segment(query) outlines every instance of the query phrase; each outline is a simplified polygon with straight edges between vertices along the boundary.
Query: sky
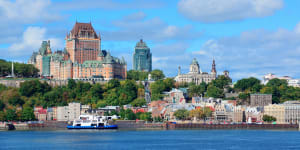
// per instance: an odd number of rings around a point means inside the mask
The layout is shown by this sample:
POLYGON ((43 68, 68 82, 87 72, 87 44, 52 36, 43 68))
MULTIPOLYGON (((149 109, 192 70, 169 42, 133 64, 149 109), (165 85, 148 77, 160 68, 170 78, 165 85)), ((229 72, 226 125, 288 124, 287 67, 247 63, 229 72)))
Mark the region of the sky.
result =
POLYGON ((91 22, 95 30, 101 34, 101 48, 110 51, 114 56, 126 58, 128 70, 132 68, 132 57, 136 43, 142 38, 150 48, 152 53, 152 69, 162 69, 169 78, 177 75, 178 65, 183 73, 187 73, 192 59, 196 57, 203 72, 210 72, 213 58, 215 60, 218 74, 222 74, 223 70, 228 70, 232 79, 236 81, 242 78, 253 77, 260 79, 267 73, 273 73, 279 76, 290 76, 294 78, 300 78, 300 8, 300 1, 292 0, 150 0, 64 0, 0 0, 0 29, 0 59, 22 62, 27 62, 33 51, 38 51, 43 40, 50 40, 52 51, 63 49, 65 45, 65 35, 70 31, 76 22, 91 22))

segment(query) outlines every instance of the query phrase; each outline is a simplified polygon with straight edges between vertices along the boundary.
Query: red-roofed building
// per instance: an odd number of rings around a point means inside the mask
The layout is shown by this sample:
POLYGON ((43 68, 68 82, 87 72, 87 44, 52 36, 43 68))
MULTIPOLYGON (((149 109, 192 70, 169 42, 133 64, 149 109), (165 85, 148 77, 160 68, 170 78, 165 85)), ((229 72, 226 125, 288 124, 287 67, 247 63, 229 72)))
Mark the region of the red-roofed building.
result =
POLYGON ((38 106, 34 108, 34 114, 37 120, 38 119, 39 121, 43 121, 47 120, 47 109, 42 108, 44 107, 38 106))

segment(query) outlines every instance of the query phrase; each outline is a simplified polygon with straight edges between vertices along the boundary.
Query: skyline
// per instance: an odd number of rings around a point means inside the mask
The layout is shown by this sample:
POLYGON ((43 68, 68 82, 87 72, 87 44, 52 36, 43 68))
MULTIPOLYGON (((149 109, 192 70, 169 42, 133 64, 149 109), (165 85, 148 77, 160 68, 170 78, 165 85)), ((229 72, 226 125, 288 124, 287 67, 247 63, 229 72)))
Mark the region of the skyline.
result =
POLYGON ((208 2, 204 0, 179 0, 175 2, 170 0, 164 1, 142 1, 128 0, 124 1, 92 0, 87 3, 80 1, 62 1, 18 0, 14 2, 3 0, 0 3, 0 16, 4 23, 0 26, 4 30, 0 36, 0 51, 3 59, 26 62, 29 58, 33 51, 37 51, 43 40, 51 40, 52 50, 62 49, 65 47, 64 38, 76 22, 91 22, 97 32, 101 34, 102 42, 102 49, 106 49, 118 57, 124 56, 128 65, 128 70, 132 68, 132 57, 135 45, 142 37, 150 48, 153 55, 153 69, 162 69, 167 76, 177 76, 177 68, 181 65, 182 72, 186 73, 190 64, 194 57, 199 61, 200 67, 204 72, 210 72, 212 60, 215 57, 218 74, 228 69, 231 77, 235 80, 252 76, 262 79, 262 76, 268 73, 273 73, 279 76, 287 75, 296 78, 300 78, 299 60, 300 54, 300 20, 297 16, 297 6, 300 2, 288 0, 246 0, 242 1, 234 0, 212 0, 208 2))

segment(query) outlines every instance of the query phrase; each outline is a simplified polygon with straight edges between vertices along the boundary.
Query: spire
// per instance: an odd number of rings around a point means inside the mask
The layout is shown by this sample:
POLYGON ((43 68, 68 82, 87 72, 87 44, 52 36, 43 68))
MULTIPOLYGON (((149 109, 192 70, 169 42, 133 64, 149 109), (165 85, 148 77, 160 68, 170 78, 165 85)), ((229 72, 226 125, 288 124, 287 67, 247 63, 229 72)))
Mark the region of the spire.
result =
POLYGON ((213 59, 212 67, 211 72, 212 73, 216 73, 216 68, 215 59, 213 59))
POLYGON ((181 75, 181 67, 179 65, 178 70, 178 75, 181 75))

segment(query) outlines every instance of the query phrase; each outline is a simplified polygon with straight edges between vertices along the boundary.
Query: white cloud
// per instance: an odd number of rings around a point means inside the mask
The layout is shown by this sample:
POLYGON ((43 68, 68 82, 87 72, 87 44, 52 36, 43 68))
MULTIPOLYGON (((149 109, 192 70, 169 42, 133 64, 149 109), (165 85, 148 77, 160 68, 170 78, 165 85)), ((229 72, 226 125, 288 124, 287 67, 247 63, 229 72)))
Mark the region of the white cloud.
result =
POLYGON ((241 79, 239 78, 253 76, 261 78, 262 75, 272 72, 278 75, 288 75, 294 77, 300 77, 300 69, 299 65, 300 51, 298 51, 300 46, 300 34, 297 33, 297 27, 293 30, 279 29, 274 31, 256 30, 244 32, 237 36, 229 37, 225 37, 218 39, 213 40, 209 40, 202 46, 201 50, 206 52, 208 56, 215 56, 218 63, 217 68, 222 70, 226 69, 232 72, 232 76, 236 79, 241 79))
POLYGON ((163 44, 160 46, 155 46, 153 49, 153 54, 155 57, 153 63, 153 68, 157 67, 164 70, 165 74, 169 76, 175 76, 177 73, 177 67, 181 65, 182 73, 188 72, 188 68, 190 63, 193 58, 197 58, 201 69, 205 72, 210 72, 212 59, 215 58, 217 70, 218 74, 222 74, 223 70, 230 70, 230 75, 234 80, 238 80, 242 78, 255 77, 262 80, 262 76, 268 73, 274 73, 277 75, 282 76, 287 75, 296 78, 300 78, 300 64, 299 60, 300 56, 300 35, 298 32, 299 23, 293 30, 289 30, 281 28, 273 31, 267 31, 263 29, 259 29, 242 32, 240 35, 207 40, 202 46, 199 45, 200 49, 196 51, 186 51, 190 45, 184 42, 182 48, 175 49, 180 46, 175 44, 172 48, 172 44, 163 44), (169 47, 169 49, 165 52, 163 51, 169 47), (167 59, 163 58, 167 57, 167 59))
POLYGON ((1 12, 0 18, 1 20, 12 21, 16 23, 18 22, 27 23, 31 23, 35 21, 41 20, 46 21, 51 21, 56 20, 60 18, 56 13, 50 12, 49 6, 51 5, 51 1, 49 0, 19 0, 13 1, 5 0, 1 0, 0 3, 0 9, 2 13, 1 12))
POLYGON ((218 22, 240 20, 248 18, 252 18, 263 17, 271 15, 276 11, 283 7, 283 0, 180 0, 178 4, 178 11, 188 18, 197 21, 209 23, 218 22))
POLYGON ((37 51, 40 46, 42 41, 45 40, 50 40, 51 42, 51 47, 57 48, 62 46, 62 42, 58 39, 56 38, 52 38, 46 37, 46 28, 36 27, 29 26, 23 33, 22 40, 14 43, 8 48, 9 55, 17 57, 21 55, 23 56, 25 55, 26 56, 30 55, 33 51, 37 51))
POLYGON ((131 0, 126 2, 122 1, 106 0, 88 0, 88 3, 87 1, 79 0, 74 0, 72 1, 67 1, 57 2, 56 9, 61 10, 73 10, 92 9, 108 9, 112 10, 129 9, 145 9, 158 8, 163 6, 164 4, 162 1, 158 0, 150 0, 152 1, 146 0, 131 0))
POLYGON ((173 25, 170 25, 165 22, 164 22, 159 18, 158 17, 147 19, 146 18, 146 14, 138 12, 140 13, 134 13, 119 20, 114 21, 113 20, 112 25, 117 28, 116 30, 112 31, 103 31, 102 34, 105 39, 106 40, 110 40, 117 41, 115 40, 124 41, 133 40, 135 41, 141 37, 141 35, 144 39, 154 41, 161 41, 159 42, 170 40, 188 40, 200 37, 201 33, 202 32, 195 31, 195 29, 190 25, 186 25, 181 27, 173 25), (133 19, 127 19, 129 18, 135 18, 133 19))

